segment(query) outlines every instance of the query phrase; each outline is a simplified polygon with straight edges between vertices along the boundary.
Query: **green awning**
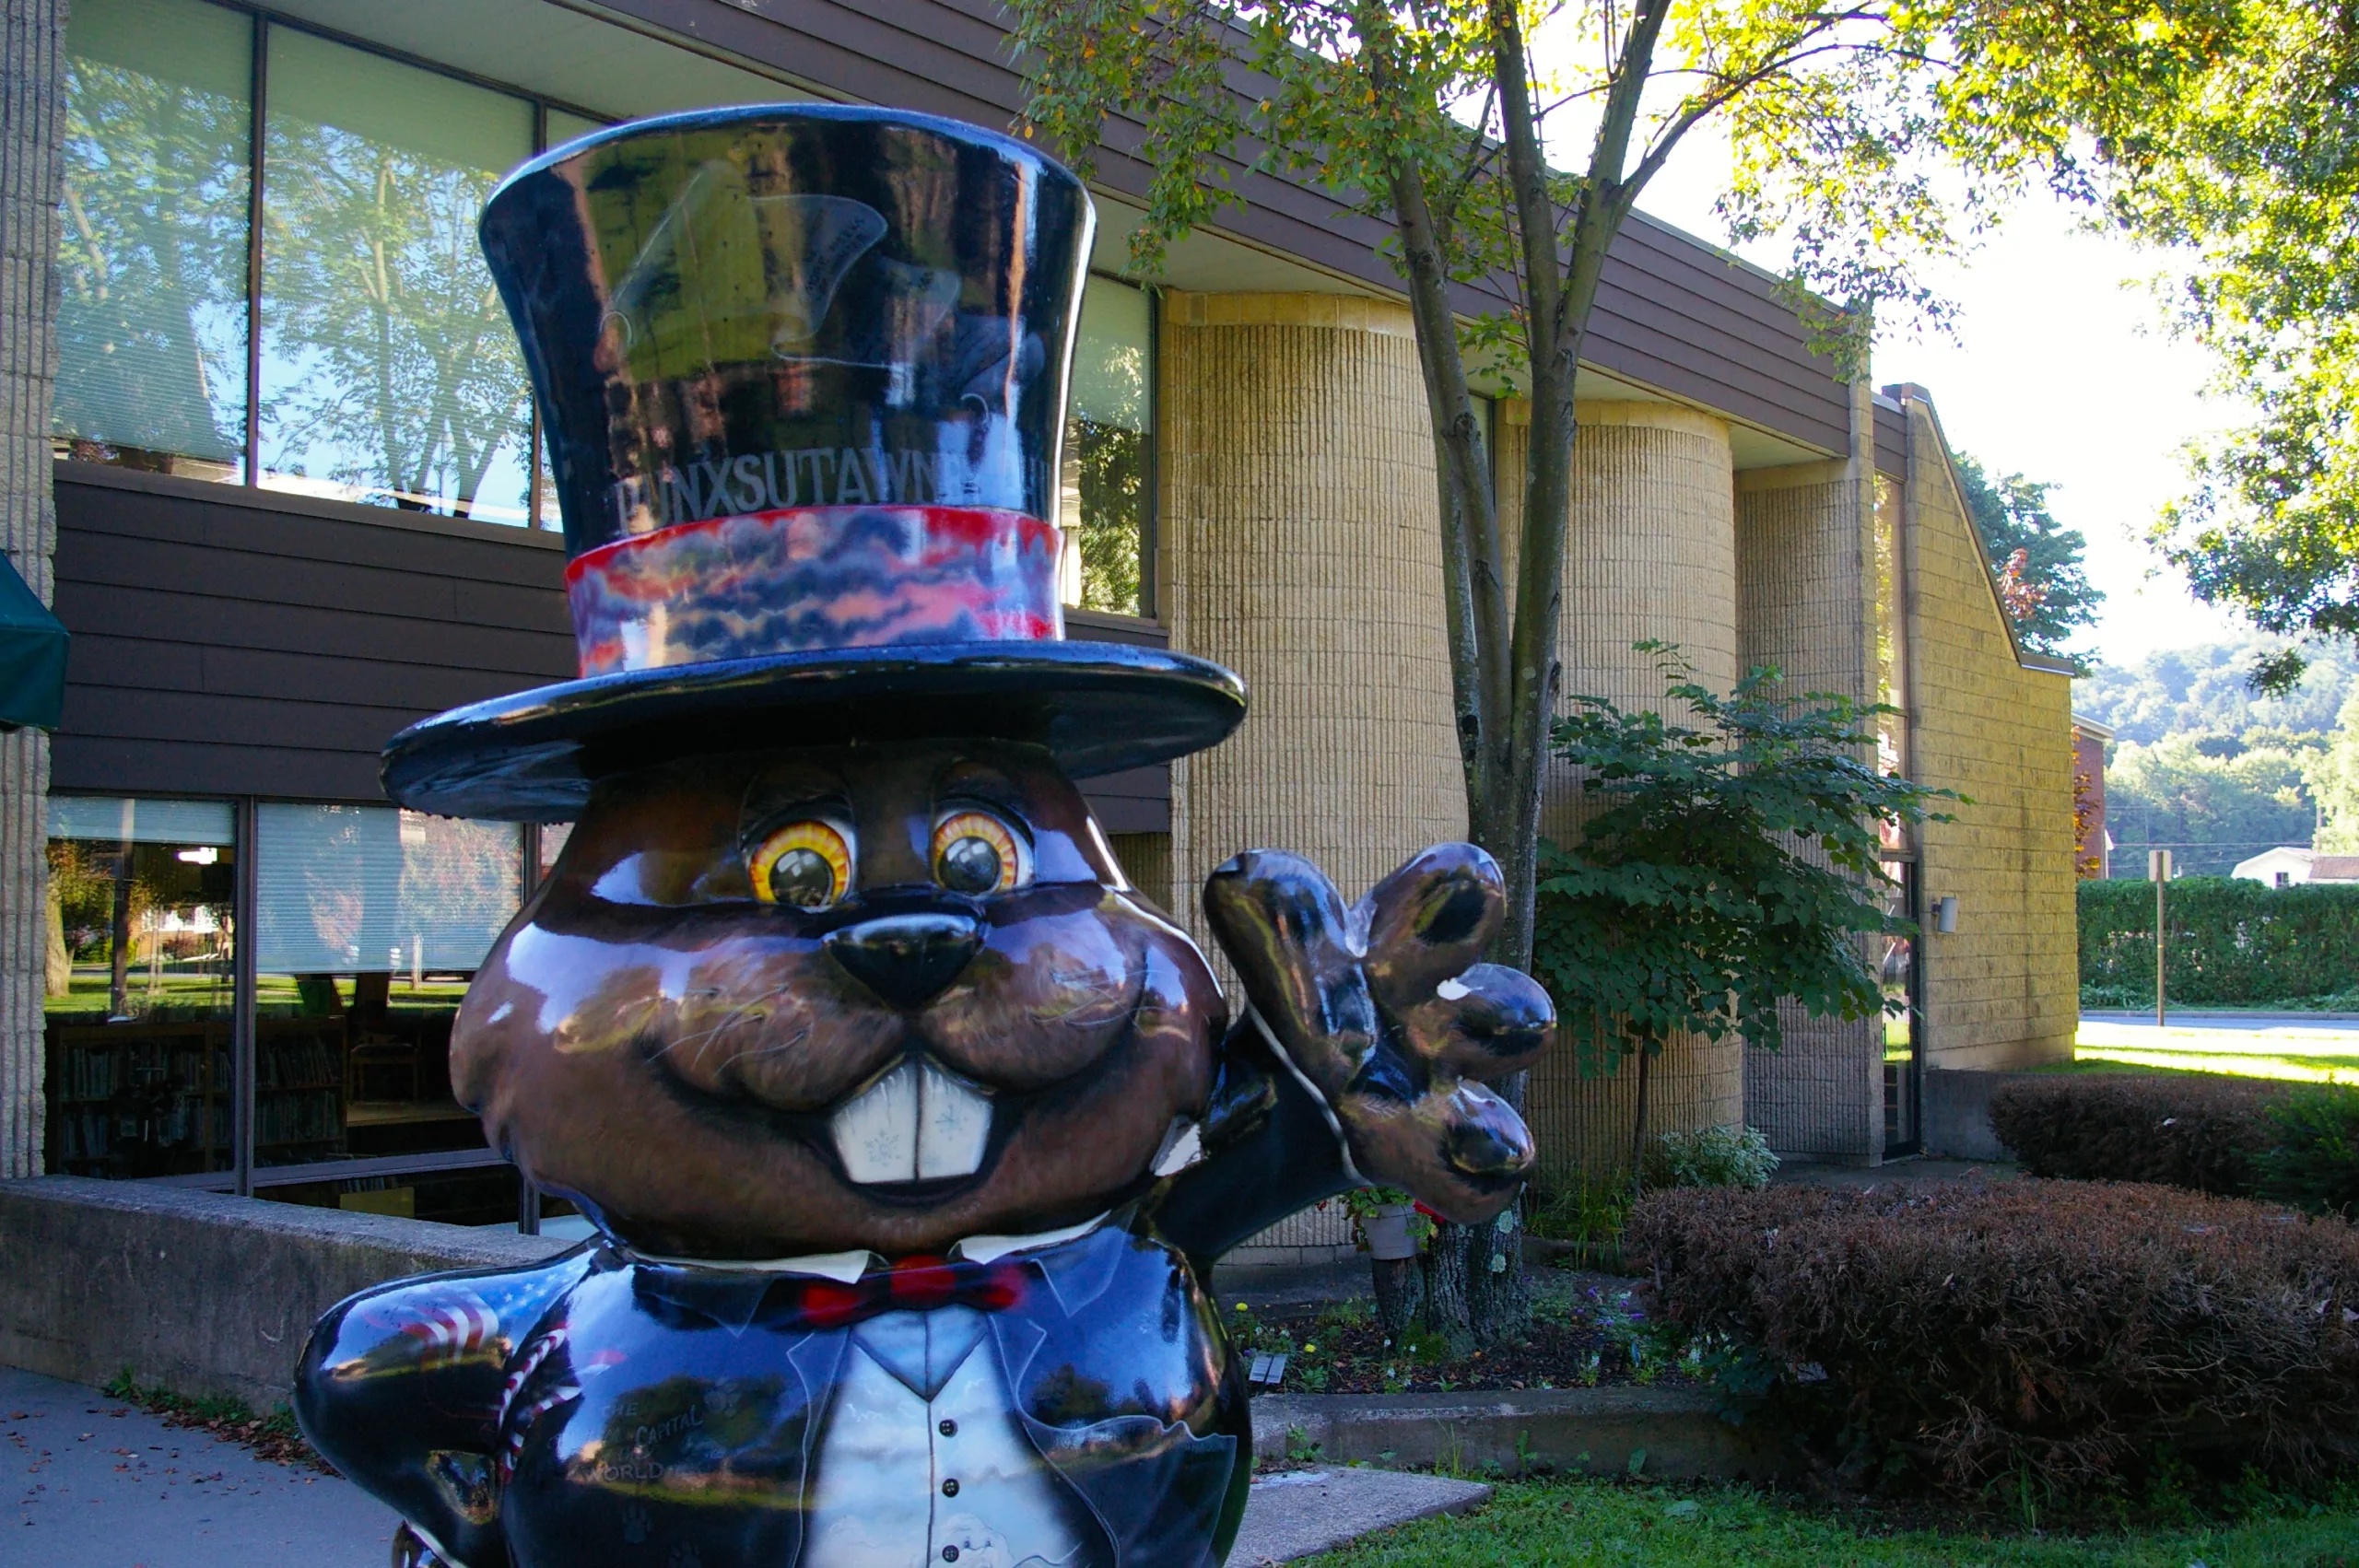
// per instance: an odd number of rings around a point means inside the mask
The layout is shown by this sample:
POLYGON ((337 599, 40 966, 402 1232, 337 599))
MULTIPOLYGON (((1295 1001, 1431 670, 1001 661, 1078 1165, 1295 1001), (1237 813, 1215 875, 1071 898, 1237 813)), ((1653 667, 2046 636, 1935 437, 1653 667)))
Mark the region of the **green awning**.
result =
POLYGON ((69 635, 60 621, 44 606, 4 556, 0 556, 0 724, 53 730, 59 725, 65 676, 69 635))

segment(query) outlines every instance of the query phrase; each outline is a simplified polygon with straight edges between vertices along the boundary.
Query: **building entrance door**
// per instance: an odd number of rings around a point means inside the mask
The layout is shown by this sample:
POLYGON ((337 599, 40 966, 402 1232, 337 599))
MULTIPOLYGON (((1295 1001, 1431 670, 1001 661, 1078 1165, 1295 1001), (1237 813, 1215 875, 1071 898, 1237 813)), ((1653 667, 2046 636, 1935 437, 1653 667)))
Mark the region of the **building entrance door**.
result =
MULTIPOLYGON (((1885 936, 1880 975, 1886 1010, 1883 1021, 1884 1158, 1917 1153, 1922 1144, 1919 1126, 1920 1085, 1919 1052, 1921 1036, 1920 965, 1918 961, 1921 934, 1921 922, 1910 934, 1885 936)), ((1918 867, 1914 860, 1885 860, 1882 869, 1893 881, 1887 902, 1888 913, 1918 922, 1918 867)))

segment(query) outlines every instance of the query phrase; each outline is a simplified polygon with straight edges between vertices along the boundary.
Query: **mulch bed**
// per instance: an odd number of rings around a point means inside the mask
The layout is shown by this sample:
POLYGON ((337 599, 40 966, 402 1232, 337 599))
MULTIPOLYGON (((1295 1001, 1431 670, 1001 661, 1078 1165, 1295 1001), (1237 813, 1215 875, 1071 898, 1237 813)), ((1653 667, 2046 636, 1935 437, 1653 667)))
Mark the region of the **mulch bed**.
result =
POLYGON ((1253 1394, 1383 1394, 1408 1392, 1499 1391, 1621 1385, 1696 1386, 1702 1378, 1659 1340, 1631 1295, 1632 1281, 1584 1273, 1562 1276, 1562 1282, 1535 1281, 1533 1321, 1526 1333, 1489 1348, 1453 1357, 1438 1341, 1413 1332, 1398 1343, 1387 1340, 1365 1300, 1340 1304, 1317 1314, 1266 1320, 1240 1312, 1231 1322, 1239 1349, 1286 1352, 1287 1363, 1278 1387, 1253 1386, 1253 1394))

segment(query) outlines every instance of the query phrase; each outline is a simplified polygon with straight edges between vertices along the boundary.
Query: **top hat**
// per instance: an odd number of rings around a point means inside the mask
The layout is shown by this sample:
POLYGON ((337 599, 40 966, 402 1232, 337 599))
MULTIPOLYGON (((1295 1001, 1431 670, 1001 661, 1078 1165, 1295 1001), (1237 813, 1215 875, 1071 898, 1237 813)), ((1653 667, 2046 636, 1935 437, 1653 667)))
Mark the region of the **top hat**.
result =
POLYGON ((511 173, 486 204, 480 237, 540 397, 569 559, 566 579, 581 678, 451 710, 406 728, 385 747, 382 782, 395 802, 442 814, 555 822, 577 815, 599 776, 691 754, 885 739, 992 735, 1044 744, 1075 778, 1161 761, 1216 743, 1243 719, 1242 683, 1212 662, 1139 646, 1065 641, 1056 580, 1062 537, 1052 517, 1069 364, 1094 214, 1072 173, 1017 141, 935 117, 844 106, 766 106, 673 115, 616 127, 557 147, 511 173))

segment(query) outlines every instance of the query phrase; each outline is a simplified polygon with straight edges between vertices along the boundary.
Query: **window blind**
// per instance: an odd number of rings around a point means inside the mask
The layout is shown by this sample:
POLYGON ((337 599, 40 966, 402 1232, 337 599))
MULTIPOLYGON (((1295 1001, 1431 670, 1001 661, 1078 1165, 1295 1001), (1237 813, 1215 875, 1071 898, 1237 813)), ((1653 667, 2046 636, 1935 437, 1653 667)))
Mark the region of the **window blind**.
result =
POLYGON ((337 974, 421 969, 440 971, 474 970, 516 909, 522 872, 522 834, 513 825, 448 820, 387 808, 271 802, 258 806, 256 825, 256 967, 267 973, 337 974))

